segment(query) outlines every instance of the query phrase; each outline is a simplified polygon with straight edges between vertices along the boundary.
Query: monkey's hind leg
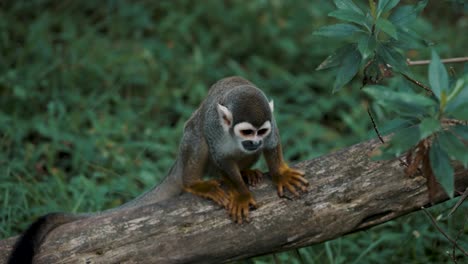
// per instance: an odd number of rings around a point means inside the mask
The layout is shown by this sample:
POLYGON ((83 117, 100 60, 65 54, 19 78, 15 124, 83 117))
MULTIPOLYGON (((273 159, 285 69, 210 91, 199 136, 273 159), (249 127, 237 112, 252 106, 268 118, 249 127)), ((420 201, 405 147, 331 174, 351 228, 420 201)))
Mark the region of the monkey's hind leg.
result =
POLYGON ((201 197, 210 199, 223 207, 227 208, 229 201, 229 197, 227 193, 220 187, 221 183, 217 180, 209 180, 205 181, 199 181, 194 183, 189 186, 183 189, 188 192, 201 197))
POLYGON ((244 169, 246 170, 242 170, 241 173, 243 179, 247 184, 251 186, 255 186, 260 183, 263 179, 263 174, 260 170, 256 169, 244 169))

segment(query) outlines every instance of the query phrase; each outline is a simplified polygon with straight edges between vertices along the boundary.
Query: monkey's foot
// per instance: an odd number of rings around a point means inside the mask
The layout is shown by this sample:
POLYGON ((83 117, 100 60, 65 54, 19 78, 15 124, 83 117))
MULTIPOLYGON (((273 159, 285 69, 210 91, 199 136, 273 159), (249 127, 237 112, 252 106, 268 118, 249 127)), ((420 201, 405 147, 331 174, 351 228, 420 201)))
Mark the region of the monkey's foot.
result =
POLYGON ((220 186, 220 182, 216 180, 209 180, 205 181, 200 181, 193 184, 188 187, 183 188, 188 192, 204 198, 207 198, 212 200, 223 207, 227 208, 229 204, 229 196, 220 186))
POLYGON ((263 179, 263 174, 260 170, 256 169, 247 169, 241 171, 241 174, 244 180, 247 184, 251 186, 255 186, 260 183, 263 179))
POLYGON ((230 199, 228 209, 230 215, 234 222, 242 224, 244 218, 248 223, 248 219, 250 207, 257 208, 257 205, 251 193, 240 194, 239 192, 235 191, 230 191, 230 199))
POLYGON ((279 196, 282 197, 284 196, 284 188, 288 189, 292 193, 297 197, 299 196, 299 192, 296 190, 299 189, 303 191, 303 192, 307 192, 307 187, 309 184, 307 180, 303 177, 305 173, 303 171, 294 169, 289 167, 285 162, 280 168, 277 175, 272 175, 273 182, 277 185, 277 191, 279 196))

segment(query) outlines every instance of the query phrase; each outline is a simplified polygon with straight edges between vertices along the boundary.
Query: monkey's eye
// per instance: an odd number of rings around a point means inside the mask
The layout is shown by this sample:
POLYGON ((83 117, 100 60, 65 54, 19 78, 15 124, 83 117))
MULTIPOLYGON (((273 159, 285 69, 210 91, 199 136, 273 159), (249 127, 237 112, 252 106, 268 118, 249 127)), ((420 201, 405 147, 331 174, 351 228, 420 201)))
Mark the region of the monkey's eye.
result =
POLYGON ((243 130, 240 130, 241 134, 244 136, 250 136, 254 134, 254 131, 251 129, 247 129, 243 130))
POLYGON ((261 136, 265 135, 268 131, 268 129, 266 128, 262 129, 261 129, 256 133, 260 136, 261 136))

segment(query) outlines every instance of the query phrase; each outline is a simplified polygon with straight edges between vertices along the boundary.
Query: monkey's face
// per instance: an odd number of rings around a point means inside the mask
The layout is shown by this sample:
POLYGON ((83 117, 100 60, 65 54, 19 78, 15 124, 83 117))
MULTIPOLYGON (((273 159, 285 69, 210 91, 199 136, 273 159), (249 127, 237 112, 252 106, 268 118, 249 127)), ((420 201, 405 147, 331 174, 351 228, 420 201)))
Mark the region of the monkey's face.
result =
POLYGON ((217 108, 219 121, 224 131, 229 138, 234 140, 235 145, 243 152, 248 154, 252 154, 261 150, 264 145, 264 139, 271 133, 272 127, 271 121, 266 119, 271 115, 274 103, 270 102, 269 106, 264 107, 265 109, 254 109, 247 113, 238 111, 235 113, 243 115, 243 116, 236 118, 244 121, 234 122, 234 115, 228 108, 220 104, 217 104, 217 108), (255 115, 258 118, 251 118, 255 115), (265 115, 259 115, 259 113, 263 113, 265 115), (244 120, 254 120, 250 122, 244 120))
POLYGON ((242 122, 234 125, 233 129, 235 137, 240 149, 244 152, 248 153, 252 153, 260 150, 263 146, 264 139, 271 133, 271 121, 266 121, 260 127, 256 127, 251 124, 247 122, 242 122))

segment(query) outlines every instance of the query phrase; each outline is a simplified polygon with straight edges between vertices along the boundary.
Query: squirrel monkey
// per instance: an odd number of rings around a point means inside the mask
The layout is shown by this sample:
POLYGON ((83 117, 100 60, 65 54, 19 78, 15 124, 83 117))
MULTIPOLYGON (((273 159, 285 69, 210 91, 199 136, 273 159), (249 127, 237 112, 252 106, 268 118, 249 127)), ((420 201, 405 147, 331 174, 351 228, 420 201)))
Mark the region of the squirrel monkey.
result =
MULTIPOLYGON (((278 195, 282 198, 285 188, 298 197, 300 190, 305 191, 308 184, 303 172, 289 167, 283 159, 279 133, 273 115, 273 101, 269 102, 263 92, 257 88, 250 82, 240 77, 229 77, 219 81, 212 86, 206 98, 192 115, 185 125, 177 159, 162 183, 133 200, 112 210, 133 206, 140 206, 158 202, 178 195, 184 191, 212 200, 227 209, 234 222, 241 223, 248 218, 250 207, 257 207, 255 199, 244 182, 255 184, 260 181, 262 176, 261 171, 249 169, 263 154, 265 158, 273 181, 277 186, 278 195), (204 175, 216 176, 215 179, 203 180, 204 175)), ((32 261, 33 256, 46 234, 59 225, 86 217, 91 215, 74 215, 59 213, 54 213, 42 217, 29 227, 17 243, 10 257, 9 263, 25 263, 32 261)))

